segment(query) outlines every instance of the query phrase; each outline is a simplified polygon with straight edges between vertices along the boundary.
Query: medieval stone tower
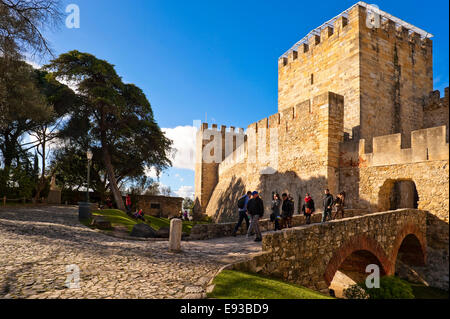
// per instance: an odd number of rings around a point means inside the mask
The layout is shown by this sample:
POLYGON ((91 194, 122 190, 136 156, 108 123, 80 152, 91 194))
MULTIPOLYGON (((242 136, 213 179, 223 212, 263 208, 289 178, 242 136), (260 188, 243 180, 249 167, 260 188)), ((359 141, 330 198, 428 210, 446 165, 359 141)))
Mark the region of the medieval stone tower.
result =
POLYGON ((329 91, 342 95, 345 101, 344 118, 344 128, 351 138, 363 138, 367 140, 366 151, 370 151, 372 137, 390 134, 401 133, 406 147, 410 145, 409 137, 412 130, 423 128, 423 100, 433 89, 432 50, 431 35, 426 32, 362 3, 358 3, 336 18, 314 30, 283 55, 279 60, 279 112, 322 93, 329 91))

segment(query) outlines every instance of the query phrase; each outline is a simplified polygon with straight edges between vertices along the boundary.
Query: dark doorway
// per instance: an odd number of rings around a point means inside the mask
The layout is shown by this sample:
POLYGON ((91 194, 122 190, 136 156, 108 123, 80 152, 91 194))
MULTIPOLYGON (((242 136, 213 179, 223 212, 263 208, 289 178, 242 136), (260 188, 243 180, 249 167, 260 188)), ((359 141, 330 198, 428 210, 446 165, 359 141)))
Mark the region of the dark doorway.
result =
POLYGON ((395 181, 390 194, 390 205, 389 210, 394 210, 404 208, 412 208, 417 209, 418 207, 419 196, 418 195, 415 183, 412 181, 407 180, 403 181, 395 181))

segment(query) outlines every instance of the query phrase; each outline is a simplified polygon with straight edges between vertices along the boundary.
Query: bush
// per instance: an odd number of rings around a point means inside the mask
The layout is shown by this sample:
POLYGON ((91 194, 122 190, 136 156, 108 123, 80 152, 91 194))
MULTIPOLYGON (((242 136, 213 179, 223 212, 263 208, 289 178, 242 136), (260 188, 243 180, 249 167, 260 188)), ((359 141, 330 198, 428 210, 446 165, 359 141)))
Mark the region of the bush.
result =
POLYGON ((207 215, 203 215, 201 219, 200 218, 200 222, 207 223, 214 223, 214 221, 212 217, 207 215))
POLYGON ((413 293, 413 290, 410 284, 404 281, 397 277, 390 276, 380 277, 380 288, 367 288, 365 283, 359 284, 360 287, 365 290, 368 295, 370 299, 414 299, 415 297, 413 293))
POLYGON ((356 284, 354 285, 353 285, 343 291, 344 297, 348 299, 369 299, 369 295, 366 292, 360 285, 356 284))

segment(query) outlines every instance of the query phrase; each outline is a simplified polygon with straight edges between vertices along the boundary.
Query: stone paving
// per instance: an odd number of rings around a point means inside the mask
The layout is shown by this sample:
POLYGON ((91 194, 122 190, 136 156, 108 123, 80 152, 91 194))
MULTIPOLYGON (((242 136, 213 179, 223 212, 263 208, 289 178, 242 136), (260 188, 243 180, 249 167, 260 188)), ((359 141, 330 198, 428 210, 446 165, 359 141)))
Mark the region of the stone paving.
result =
POLYGON ((86 298, 90 299, 103 298, 204 298, 207 284, 221 267, 231 262, 242 260, 250 255, 261 251, 261 243, 256 243, 242 236, 201 241, 182 241, 182 253, 176 254, 168 251, 168 242, 134 241, 115 238, 92 230, 78 223, 77 207, 40 207, 38 208, 0 208, 0 298, 86 298), (66 271, 67 265, 77 265, 80 270, 80 289, 66 288, 66 280, 71 273, 66 271))

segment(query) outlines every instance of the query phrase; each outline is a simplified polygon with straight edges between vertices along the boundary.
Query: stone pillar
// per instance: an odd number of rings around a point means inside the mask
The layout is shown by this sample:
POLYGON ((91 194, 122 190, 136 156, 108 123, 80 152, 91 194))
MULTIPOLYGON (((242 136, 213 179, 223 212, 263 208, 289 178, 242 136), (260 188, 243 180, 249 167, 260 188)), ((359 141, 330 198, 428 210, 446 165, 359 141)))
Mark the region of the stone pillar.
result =
POLYGON ((170 227, 169 246, 169 250, 174 252, 178 252, 181 251, 181 247, 182 229, 182 220, 178 219, 172 219, 170 223, 170 227))
POLYGON ((60 205, 61 203, 61 190, 57 187, 56 182, 55 176, 52 176, 51 181, 50 190, 47 199, 47 204, 55 204, 60 205))

